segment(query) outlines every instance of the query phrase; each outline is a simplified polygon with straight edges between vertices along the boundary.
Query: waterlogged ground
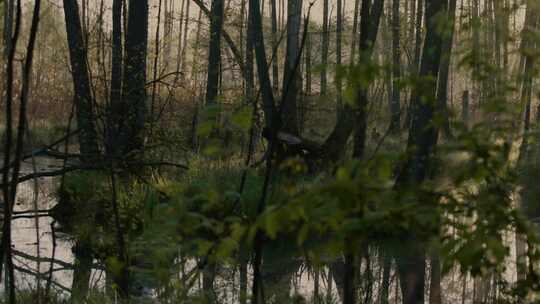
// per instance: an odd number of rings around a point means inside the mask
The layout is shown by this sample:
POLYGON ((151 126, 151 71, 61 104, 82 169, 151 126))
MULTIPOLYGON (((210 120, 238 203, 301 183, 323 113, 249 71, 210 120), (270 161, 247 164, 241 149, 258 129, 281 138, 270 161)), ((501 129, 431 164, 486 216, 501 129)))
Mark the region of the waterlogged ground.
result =
MULTIPOLYGON (((53 241, 52 229, 53 219, 44 212, 53 207, 56 202, 54 192, 59 180, 52 178, 41 178, 37 180, 32 180, 19 185, 13 225, 13 236, 14 262, 16 269, 17 288, 20 290, 36 288, 38 281, 44 289, 48 281, 51 288, 68 297, 72 282, 73 264, 72 242, 68 236, 57 233, 53 241), (36 206, 42 216, 34 217, 36 206)), ((475 283, 469 276, 465 281, 457 268, 443 279, 443 288, 447 297, 443 299, 443 303, 456 303, 461 302, 463 297, 470 303, 474 293, 485 287, 475 283)), ((216 286, 224 286, 220 291, 220 297, 223 303, 238 303, 238 294, 236 290, 238 281, 238 273, 234 271, 233 278, 226 277, 216 282, 216 286)), ((291 292, 299 293, 308 298, 313 294, 313 278, 304 266, 293 279, 291 292)), ((37 158, 33 164, 30 160, 23 165, 22 175, 29 173, 60 168, 62 164, 56 160, 37 158)), ((506 276, 511 281, 515 281, 515 239, 514 234, 510 232, 507 236, 507 241, 512 254, 507 263, 506 276)), ((390 297, 392 303, 398 303, 396 296, 400 294, 396 278, 396 272, 392 271, 391 276, 390 297)), ((92 287, 103 287, 105 275, 102 270, 95 269, 92 274, 91 281, 92 287)), ((382 277, 373 277, 372 297, 375 301, 379 301, 382 277)), ((320 291, 323 296, 327 294, 328 284, 324 274, 320 280, 320 291)), ((370 267, 374 273, 382 273, 380 264, 377 258, 373 258, 370 267)), ((336 283, 332 283, 332 290, 333 298, 337 297, 336 283)), ((362 274, 365 275, 365 265, 363 261, 362 274)), ((425 273, 429 281, 429 266, 425 273)), ((201 285, 199 281, 194 287, 199 289, 201 285)), ((377 251, 372 251, 375 256, 377 251)), ((326 274, 327 270, 321 270, 326 274)), ((3 289, 3 282, 0 286, 3 289)))
MULTIPOLYGON (((46 211, 53 207, 56 202, 54 191, 58 181, 54 178, 41 178, 19 184, 14 219, 12 223, 12 241, 14 252, 14 261, 16 272, 17 286, 18 290, 36 288, 38 282, 46 288, 48 280, 51 289, 67 295, 72 284, 72 268, 73 262, 72 243, 67 236, 57 233, 53 244, 52 227, 53 221, 52 217, 46 215, 46 211), (36 218, 34 210, 37 205, 40 216, 36 218)), ((61 168, 62 163, 55 160, 40 158, 36 158, 34 163, 30 160, 23 164, 21 175, 29 174, 35 170, 42 171, 61 168)), ((103 282, 104 274, 100 271, 94 271, 92 278, 92 284, 103 282)))

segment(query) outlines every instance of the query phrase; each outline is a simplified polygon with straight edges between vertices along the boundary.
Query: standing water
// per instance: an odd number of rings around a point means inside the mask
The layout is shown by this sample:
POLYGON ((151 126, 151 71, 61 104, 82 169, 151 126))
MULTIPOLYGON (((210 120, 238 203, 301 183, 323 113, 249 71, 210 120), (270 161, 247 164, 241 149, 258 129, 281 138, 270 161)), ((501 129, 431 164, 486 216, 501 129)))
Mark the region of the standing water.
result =
MULTIPOLYGON (((53 292, 63 295, 68 296, 72 286, 74 256, 72 251, 73 243, 69 236, 58 232, 53 236, 55 221, 47 212, 57 204, 56 190, 59 185, 59 177, 48 177, 24 182, 18 185, 18 190, 12 225, 12 238, 13 258, 15 269, 16 285, 19 290, 35 290, 39 281, 41 288, 45 288, 48 284, 53 292), (36 206, 39 216, 36 218, 36 206)), ((53 159, 43 158, 36 158, 36 172, 61 168, 62 162, 53 159)), ((91 286, 103 281, 104 273, 100 271, 92 271, 91 286)), ((31 162, 26 162, 22 164, 21 176, 34 172, 34 167, 31 162)), ((4 288, 3 279, 0 287, 4 288)))

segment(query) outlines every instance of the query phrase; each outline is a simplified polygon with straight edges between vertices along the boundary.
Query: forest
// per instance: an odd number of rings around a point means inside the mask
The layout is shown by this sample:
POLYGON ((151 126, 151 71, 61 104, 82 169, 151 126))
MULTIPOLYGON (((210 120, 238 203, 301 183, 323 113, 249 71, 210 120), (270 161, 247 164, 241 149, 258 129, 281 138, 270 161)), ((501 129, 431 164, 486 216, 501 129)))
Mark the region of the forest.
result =
POLYGON ((540 0, 0 0, 1 23, 0 114, 0 303, 65 304, 179 303, 192 304, 514 304, 540 303, 540 185, 534 182, 540 175, 540 0))

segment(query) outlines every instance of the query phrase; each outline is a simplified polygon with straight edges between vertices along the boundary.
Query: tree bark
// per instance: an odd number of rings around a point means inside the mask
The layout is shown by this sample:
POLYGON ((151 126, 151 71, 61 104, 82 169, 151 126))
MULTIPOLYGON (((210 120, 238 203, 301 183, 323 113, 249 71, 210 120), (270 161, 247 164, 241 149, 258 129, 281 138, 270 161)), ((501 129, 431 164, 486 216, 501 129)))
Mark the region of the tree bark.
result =
POLYGON ((126 53, 123 70, 124 72, 122 94, 123 105, 125 106, 119 128, 120 133, 117 142, 121 148, 120 152, 124 155, 134 150, 142 148, 144 143, 144 127, 146 122, 147 110, 147 97, 146 86, 147 72, 146 68, 147 50, 148 28, 148 0, 130 0, 128 8, 128 22, 125 45, 126 53))
POLYGON ((357 41, 358 29, 359 18, 360 0, 355 0, 354 8, 353 23, 351 42, 350 62, 350 66, 354 64, 356 59, 357 41))
POLYGON ((83 244, 84 242, 77 241, 72 249, 75 260, 73 278, 72 285, 72 289, 71 302, 75 304, 83 302, 86 298, 88 294, 92 268, 93 262, 93 255, 89 246, 83 244))
POLYGON ((63 3, 68 44, 69 53, 74 89, 74 100, 76 111, 77 126, 80 130, 79 135, 79 145, 83 161, 90 161, 98 157, 99 151, 93 105, 93 100, 90 86, 89 71, 87 63, 87 49, 84 43, 78 5, 76 0, 64 0, 63 3))
POLYGON ((462 122, 466 130, 467 129, 469 128, 469 123, 470 117, 469 119, 470 114, 469 105, 469 92, 470 91, 466 90, 464 92, 463 90, 462 103, 462 122))
POLYGON ((273 130, 273 128, 280 125, 280 118, 276 115, 276 111, 269 74, 268 76, 268 66, 264 44, 264 37, 262 25, 262 19, 260 9, 260 4, 259 0, 249 0, 249 5, 251 25, 248 29, 248 35, 252 35, 257 67, 258 76, 263 103, 263 110, 265 118, 265 127, 269 130, 273 130))
POLYGON ((248 263, 247 259, 240 261, 240 265, 239 274, 240 276, 239 281, 239 287, 240 291, 239 296, 239 300, 240 304, 245 304, 247 303, 247 299, 248 273, 248 263))
POLYGON ((383 259, 383 274, 382 278, 381 295, 380 293, 381 300, 381 304, 388 304, 389 302, 390 279, 390 274, 392 262, 392 260, 388 253, 385 253, 382 249, 381 251, 383 255, 382 261, 383 259))
MULTIPOLYGON (((339 72, 341 68, 342 62, 342 42, 343 20, 343 0, 337 0, 336 26, 336 66, 339 72)), ((341 73, 337 73, 335 78, 336 94, 336 111, 337 115, 336 118, 339 119, 342 108, 342 78, 341 73)))
POLYGON ((206 99, 206 104, 209 106, 216 105, 219 85, 220 68, 221 60, 221 35, 223 27, 224 11, 224 0, 213 0, 212 3, 210 19, 210 39, 207 76, 206 99))
POLYGON ((423 39, 423 29, 422 29, 424 18, 424 6, 425 0, 416 0, 417 4, 415 29, 415 34, 414 61, 412 73, 415 75, 417 75, 420 64, 420 58, 422 49, 423 39))
POLYGON ((390 130, 394 133, 398 133, 400 128, 400 97, 401 95, 399 82, 401 75, 401 62, 400 39, 400 15, 399 8, 400 10, 399 0, 393 0, 392 3, 392 74, 392 84, 391 113, 391 117, 390 130))
POLYGON ((277 91, 279 86, 279 76, 278 59, 279 61, 278 50, 279 48, 277 44, 278 42, 278 34, 277 13, 276 0, 270 0, 271 8, 271 27, 272 33, 271 37, 272 41, 272 48, 274 51, 272 65, 272 85, 274 90, 277 91))
MULTIPOLYGON (((353 130, 355 130, 355 146, 353 156, 360 158, 364 151, 366 130, 367 126, 367 115, 366 111, 367 103, 367 87, 370 86, 365 84, 359 87, 355 105, 344 104, 344 109, 332 132, 323 145, 322 149, 326 163, 333 163, 338 162, 345 153, 347 142, 353 130), (356 129, 353 127, 356 122, 356 129)), ((378 0, 373 3, 373 8, 370 7, 369 1, 362 1, 359 44, 359 64, 365 64, 371 61, 373 50, 379 27, 380 19, 384 4, 384 0, 378 0)))
POLYGON ((11 46, 13 30, 14 4, 14 0, 3 0, 4 10, 3 8, 4 18, 3 34, 4 46, 4 56, 7 60, 10 50, 11 50, 11 46))
POLYGON ((329 0, 323 0, 323 27, 322 31, 321 62, 320 87, 320 93, 322 96, 326 95, 327 85, 327 71, 328 57, 329 35, 329 27, 328 23, 329 15, 329 0))
MULTIPOLYGON (((369 19, 362 14, 360 38, 360 64, 368 65, 371 64, 371 59, 375 42, 378 32, 380 21, 384 6, 384 0, 380 0, 373 3, 370 14, 369 19)), ((367 117, 368 95, 369 83, 367 84, 360 84, 358 87, 356 97, 356 108, 357 106, 355 121, 354 138, 353 157, 360 159, 364 157, 366 141, 367 139, 367 117)), ((364 4, 365 0, 362 4, 367 6, 370 4, 364 4)))
POLYGON ((187 68, 187 63, 186 56, 188 45, 187 40, 188 42, 189 24, 190 5, 191 1, 186 1, 185 16, 183 29, 184 31, 183 36, 183 40, 180 58, 181 62, 181 70, 184 74, 182 75, 185 75, 187 68))
POLYGON ((120 133, 116 124, 117 121, 121 120, 121 112, 123 107, 122 96, 122 67, 123 57, 122 34, 122 0, 113 0, 112 9, 112 42, 111 75, 111 83, 108 120, 106 146, 107 154, 112 155, 116 155, 119 151, 114 150, 116 146, 114 143, 116 135, 120 133))
POLYGON ((296 63, 300 55, 299 37, 300 33, 302 4, 302 0, 288 0, 287 36, 287 41, 282 90, 283 97, 282 100, 283 104, 279 106, 282 107, 282 130, 293 135, 299 135, 298 113, 297 102, 299 91, 301 87, 301 81, 299 69, 296 63))
POLYGON ((440 258, 438 253, 431 254, 431 271, 430 280, 429 303, 432 304, 442 304, 441 279, 441 269, 440 258))
MULTIPOLYGON (((422 49, 423 41, 423 32, 424 8, 425 0, 412 0, 417 2, 415 21, 415 34, 414 57, 410 72, 411 77, 418 77, 422 49)), ((408 129, 411 123, 414 110, 414 104, 412 92, 411 94, 407 111, 407 115, 405 119, 405 128, 408 129)))
POLYGON ((456 0, 450 0, 448 10, 448 21, 445 27, 445 31, 442 49, 446 51, 441 58, 441 62, 438 81, 437 98, 439 108, 442 121, 442 130, 444 135, 448 137, 452 136, 451 132, 449 115, 448 104, 448 85, 450 72, 451 60, 453 45, 455 25, 456 4, 456 0))
MULTIPOLYGON (((407 148, 410 156, 398 177, 396 183, 397 188, 419 185, 429 178, 433 154, 437 144, 438 130, 433 122, 437 105, 436 98, 437 80, 441 61, 443 42, 442 34, 438 25, 441 21, 441 17, 446 12, 447 4, 437 0, 426 0, 426 34, 423 53, 420 67, 419 80, 413 88, 412 96, 413 106, 412 120, 407 148)), ((403 294, 404 304, 415 304, 424 303, 425 250, 415 232, 411 232, 406 241, 401 255, 397 257, 403 294)))

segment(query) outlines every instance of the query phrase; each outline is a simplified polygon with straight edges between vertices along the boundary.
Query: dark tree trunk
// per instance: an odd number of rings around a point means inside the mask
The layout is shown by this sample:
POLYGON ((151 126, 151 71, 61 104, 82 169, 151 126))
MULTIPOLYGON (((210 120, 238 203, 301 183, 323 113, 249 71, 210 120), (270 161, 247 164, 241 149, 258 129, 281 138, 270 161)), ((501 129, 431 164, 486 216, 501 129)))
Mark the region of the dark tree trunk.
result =
POLYGON ((313 286, 313 303, 315 304, 319 304, 321 303, 320 288, 320 272, 318 269, 314 269, 313 277, 314 276, 313 281, 314 279, 313 286))
POLYGON ((216 300, 214 287, 214 283, 216 272, 216 266, 217 265, 212 262, 211 262, 207 265, 206 265, 203 271, 202 285, 205 298, 205 303, 211 304, 216 303, 216 300))
POLYGON ((119 135, 117 142, 121 148, 121 152, 125 154, 136 149, 142 148, 144 141, 144 126, 146 122, 147 110, 147 104, 146 81, 147 77, 146 68, 148 29, 148 0, 130 0, 128 8, 128 22, 125 45, 126 53, 123 72, 124 72, 122 95, 122 103, 124 106, 120 122, 119 135))
POLYGON ((311 95, 312 91, 312 36, 309 32, 306 37, 305 54, 305 94, 309 96, 311 95))
POLYGON ((400 126, 400 99, 401 93, 400 91, 399 80, 401 76, 401 62, 400 39, 400 15, 399 8, 400 10, 399 0, 393 0, 392 3, 392 56, 393 59, 392 64, 392 84, 391 113, 391 120, 390 127, 391 131, 395 133, 399 132, 400 126))
POLYGON ((246 44, 245 49, 246 47, 245 58, 245 69, 246 69, 245 73, 246 77, 245 76, 246 84, 246 96, 249 101, 253 102, 254 95, 255 91, 254 56, 254 39, 253 34, 250 30, 252 21, 248 11, 247 29, 248 28, 246 40, 246 44))
MULTIPOLYGON (((2 273, 2 265, 5 257, 6 270, 5 268, 6 282, 4 282, 6 299, 6 303, 16 304, 16 285, 12 252, 12 218, 13 210, 17 201, 17 193, 21 164, 23 160, 25 134, 28 128, 27 113, 28 104, 30 93, 31 79, 33 66, 34 52, 39 25, 41 9, 41 0, 36 0, 34 3, 32 16, 25 57, 22 65, 21 87, 18 106, 18 112, 13 165, 11 169, 11 180, 9 180, 9 167, 3 171, 2 175, 4 207, 1 243, 0 244, 0 273, 2 273)), ((21 25, 22 6, 20 0, 17 0, 13 36, 11 42, 11 46, 7 57, 6 76, 5 123, 5 137, 4 164, 8 165, 13 163, 10 160, 11 146, 13 142, 13 94, 14 64, 17 42, 19 38, 21 25)))
MULTIPOLYGON (((336 26, 336 65, 338 70, 341 69, 342 61, 342 42, 343 20, 343 0, 337 0, 336 26)), ((336 75, 335 79, 336 93, 336 100, 337 98, 336 107, 337 119, 339 119, 342 108, 342 79, 341 75, 336 75)))
POLYGON ((300 55, 300 48, 299 41, 301 21, 302 4, 302 0, 288 0, 287 36, 286 57, 285 59, 282 94, 284 95, 281 107, 282 117, 282 130, 293 135, 299 135, 298 111, 297 102, 299 91, 301 87, 301 75, 296 64, 300 55))
POLYGON ((280 120, 276 113, 275 103, 270 80, 268 73, 268 65, 266 57, 266 53, 264 43, 264 37, 262 25, 262 19, 260 9, 260 4, 259 0, 249 0, 250 22, 250 26, 247 33, 253 37, 253 45, 255 53, 258 75, 263 103, 263 110, 265 118, 265 126, 269 131, 280 125, 280 120))
MULTIPOLYGON (((365 139, 367 125, 366 121, 367 93, 367 86, 363 86, 359 86, 355 107, 347 104, 344 105, 344 109, 332 132, 323 145, 324 157, 326 162, 331 163, 337 162, 345 153, 347 142, 354 128, 356 122, 355 137, 355 146, 353 155, 360 158, 364 151, 365 139)), ((369 1, 362 1, 359 44, 359 64, 369 63, 371 59, 374 45, 378 32, 380 20, 384 4, 384 0, 376 0, 371 9, 369 1)))
POLYGON ((441 281, 441 269, 440 258, 438 253, 431 254, 431 268, 430 283, 429 300, 429 304, 442 304, 441 281))
POLYGON ((438 130, 432 122, 436 108, 436 93, 437 85, 436 81, 438 77, 442 54, 443 38, 438 26, 440 19, 440 13, 445 11, 446 7, 441 1, 435 0, 428 0, 426 8, 426 35, 420 71, 420 75, 421 79, 413 89, 414 112, 413 112, 411 128, 409 133, 408 150, 415 151, 411 156, 398 179, 398 183, 406 182, 421 183, 428 177, 430 166, 430 160, 437 142, 438 130))
POLYGON ((84 43, 78 5, 76 0, 64 0, 63 2, 68 44, 69 53, 74 87, 74 98, 76 113, 77 125, 80 130, 79 135, 79 142, 81 154, 84 161, 90 161, 98 157, 99 153, 93 106, 93 101, 90 84, 89 73, 87 62, 87 49, 84 43))
POLYGON ((11 43, 13 31, 14 4, 14 0, 4 0, 3 6, 4 20, 3 30, 4 52, 4 57, 7 59, 9 53, 11 48, 11 43))
POLYGON ((159 66, 160 48, 161 43, 160 40, 160 32, 162 13, 162 0, 158 0, 158 4, 155 35, 154 44, 154 54, 152 72, 153 72, 152 81, 153 79, 152 86, 150 102, 150 108, 149 119, 150 123, 149 130, 149 136, 151 137, 153 132, 155 120, 156 96, 158 93, 158 88, 156 80, 157 78, 159 66))
POLYGON ((424 18, 424 6, 425 0, 412 0, 417 2, 416 15, 415 20, 416 18, 415 29, 415 37, 414 42, 415 40, 414 55, 414 62, 412 71, 413 75, 417 75, 419 67, 423 41, 422 36, 423 38, 423 29, 422 29, 424 18))
POLYGON ((72 250, 75 258, 74 269, 72 285, 72 291, 71 302, 75 304, 83 302, 86 298, 89 290, 90 284, 91 274, 93 262, 93 255, 90 247, 82 244, 85 243, 79 241, 73 246, 72 250))
POLYGON ((121 118, 121 112, 123 108, 122 99, 122 67, 123 57, 122 34, 122 0, 113 0, 112 15, 112 48, 111 71, 111 86, 109 106, 109 111, 106 144, 107 154, 111 155, 115 155, 120 151, 115 151, 116 146, 114 143, 115 138, 119 131, 116 124, 121 118))
POLYGON ((442 120, 442 130, 444 135, 451 137, 450 123, 448 105, 448 89, 451 61, 455 24, 456 4, 456 0, 449 0, 448 17, 448 22, 445 27, 446 29, 443 41, 442 49, 446 51, 445 52, 441 59, 440 71, 439 73, 437 94, 438 106, 439 107, 442 120))
POLYGON ((356 284, 357 278, 357 273, 355 265, 356 253, 350 252, 345 252, 345 260, 344 265, 345 267, 343 276, 344 280, 343 285, 343 304, 355 304, 357 300, 356 284))
MULTIPOLYGON (((418 76, 419 70, 421 51, 422 53, 423 37, 423 32, 424 8, 425 0, 412 0, 417 2, 415 21, 415 35, 414 56, 413 63, 411 66, 410 76, 414 77, 418 76)), ((409 128, 411 123, 412 117, 414 110, 414 105, 412 91, 407 111, 407 116, 405 119, 405 128, 409 128)))
POLYGON ((332 263, 329 267, 329 271, 328 275, 334 280, 336 284, 336 288, 338 292, 338 295, 344 303, 345 284, 344 280, 346 272, 346 270, 345 263, 343 258, 340 258, 332 263))
POLYGON ((469 92, 470 91, 466 90, 464 92, 463 90, 462 103, 462 122, 466 130, 467 129, 469 128, 469 118, 470 114, 469 107, 469 92))
POLYGON ((217 104, 217 98, 219 86, 221 55, 221 35, 223 27, 224 11, 224 0, 213 0, 212 2, 210 18, 210 42, 209 49, 206 96, 206 101, 207 105, 213 105, 217 104))
MULTIPOLYGON (((238 65, 243 77, 245 77, 244 70, 244 59, 242 58, 240 50, 238 49, 230 35, 222 27, 220 32, 222 37, 229 47, 229 48, 233 55, 235 60, 238 65)), ((192 0, 208 18, 212 18, 211 11, 207 8, 202 0, 192 0)), ((186 42, 186 38, 187 36, 186 32, 184 32, 184 42, 186 42)), ((183 30, 185 31, 186 26, 183 30)), ((186 43, 184 43, 185 47, 186 43)))
MULTIPOLYGON (((396 188, 406 187, 410 185, 419 185, 429 178, 431 167, 431 161, 437 142, 438 130, 434 122, 436 107, 436 96, 437 80, 440 66, 443 42, 442 34, 439 26, 442 14, 446 13, 447 5, 444 1, 434 0, 427 0, 426 5, 426 34, 419 75, 421 79, 413 88, 412 96, 413 106, 412 120, 407 149, 411 153, 396 182, 396 188)), ((401 254, 397 257, 404 302, 404 304, 415 304, 424 303, 425 250, 413 231, 408 237, 401 254)))
POLYGON ((355 0, 354 8, 353 23, 351 42, 350 64, 351 65, 353 65, 356 59, 357 42, 359 17, 360 1, 361 0, 355 0))
POLYGON ((272 69, 272 79, 273 89, 277 91, 279 87, 279 73, 278 62, 279 58, 278 53, 278 44, 277 46, 278 34, 277 13, 276 0, 270 0, 271 8, 271 19, 272 41, 272 48, 274 52, 273 54, 272 69))
MULTIPOLYGON (((374 2, 368 19, 362 15, 360 34, 360 64, 370 64, 374 46, 378 32, 380 21, 384 6, 384 0, 379 0, 374 2)), ((354 138, 353 157, 360 159, 364 157, 367 134, 367 118, 368 92, 369 84, 358 85, 356 103, 357 107, 355 121, 354 138)), ((368 6, 370 4, 364 4, 365 0, 362 4, 364 12, 364 5, 368 6)))
POLYGON ((329 27, 328 23, 329 15, 329 0, 324 0, 323 5, 323 21, 322 38, 321 53, 322 51, 321 58, 321 62, 322 68, 321 66, 320 83, 320 92, 323 97, 326 93, 327 85, 327 71, 328 57, 329 35, 329 27))

